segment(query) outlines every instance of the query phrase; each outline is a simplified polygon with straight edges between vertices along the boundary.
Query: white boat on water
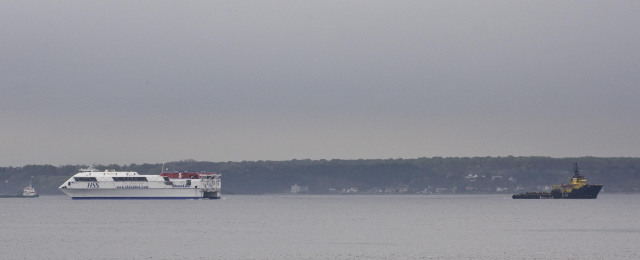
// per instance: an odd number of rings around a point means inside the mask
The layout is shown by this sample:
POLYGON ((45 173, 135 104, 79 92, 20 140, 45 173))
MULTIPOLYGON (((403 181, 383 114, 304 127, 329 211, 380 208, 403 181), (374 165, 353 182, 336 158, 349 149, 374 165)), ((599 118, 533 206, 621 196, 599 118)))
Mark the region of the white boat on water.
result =
POLYGON ((38 195, 34 188, 33 189, 32 185, 30 185, 23 188, 22 198, 23 197, 38 197, 38 195))
POLYGON ((98 171, 92 168, 82 169, 59 187, 61 191, 68 195, 73 199, 201 199, 205 198, 214 199, 220 198, 221 194, 221 175, 213 172, 163 172, 159 175, 141 175, 136 172, 122 172, 106 170, 104 171, 98 171))

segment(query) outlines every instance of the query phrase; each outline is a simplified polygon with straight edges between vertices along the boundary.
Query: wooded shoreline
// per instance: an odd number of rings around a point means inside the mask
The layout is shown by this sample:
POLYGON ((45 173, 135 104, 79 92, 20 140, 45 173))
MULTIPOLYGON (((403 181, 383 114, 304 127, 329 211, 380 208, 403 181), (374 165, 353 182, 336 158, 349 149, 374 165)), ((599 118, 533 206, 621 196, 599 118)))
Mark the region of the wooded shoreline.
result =
MULTIPOLYGON (((304 188, 298 191, 314 194, 335 194, 350 193, 367 194, 458 193, 462 194, 487 193, 512 193, 523 190, 530 191, 542 190, 554 184, 568 183, 572 174, 572 164, 577 161, 588 182, 594 184, 604 184, 604 192, 640 192, 640 158, 579 157, 575 158, 527 157, 441 157, 406 159, 312 160, 217 162, 187 160, 164 163, 165 170, 192 171, 214 171, 222 174, 224 192, 239 194, 290 193, 293 185, 304 188)), ((85 165, 66 165, 62 166, 42 165, 26 165, 22 167, 0 167, 0 193, 14 193, 31 182, 40 194, 61 194, 56 188, 85 165)), ((135 171, 141 174, 160 174, 163 163, 152 164, 106 165, 93 165, 100 170, 113 169, 119 171, 135 171)))

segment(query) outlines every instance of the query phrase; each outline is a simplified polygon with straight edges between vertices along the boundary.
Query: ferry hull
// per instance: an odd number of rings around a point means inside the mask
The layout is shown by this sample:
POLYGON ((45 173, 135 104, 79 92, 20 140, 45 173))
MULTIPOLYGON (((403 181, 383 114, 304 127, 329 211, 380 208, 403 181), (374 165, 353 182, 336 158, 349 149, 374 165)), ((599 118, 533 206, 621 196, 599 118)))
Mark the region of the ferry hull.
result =
POLYGON ((175 200, 196 199, 203 199, 199 197, 72 197, 73 200, 120 200, 133 199, 138 200, 142 199, 157 200, 175 200))
POLYGON ((191 188, 180 189, 172 188, 153 188, 149 189, 59 189, 62 191, 73 199, 201 199, 206 198, 211 199, 216 199, 220 198, 220 194, 216 192, 205 197, 202 190, 191 188))

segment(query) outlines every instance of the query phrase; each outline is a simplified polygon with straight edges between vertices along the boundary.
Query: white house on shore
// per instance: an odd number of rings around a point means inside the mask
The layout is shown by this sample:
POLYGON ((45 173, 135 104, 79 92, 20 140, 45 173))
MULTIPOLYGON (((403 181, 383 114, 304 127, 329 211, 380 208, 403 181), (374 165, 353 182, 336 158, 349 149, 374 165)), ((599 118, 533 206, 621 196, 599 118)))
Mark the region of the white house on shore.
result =
POLYGON ((308 186, 303 186, 296 184, 295 184, 291 186, 291 193, 299 193, 308 192, 309 190, 308 186))

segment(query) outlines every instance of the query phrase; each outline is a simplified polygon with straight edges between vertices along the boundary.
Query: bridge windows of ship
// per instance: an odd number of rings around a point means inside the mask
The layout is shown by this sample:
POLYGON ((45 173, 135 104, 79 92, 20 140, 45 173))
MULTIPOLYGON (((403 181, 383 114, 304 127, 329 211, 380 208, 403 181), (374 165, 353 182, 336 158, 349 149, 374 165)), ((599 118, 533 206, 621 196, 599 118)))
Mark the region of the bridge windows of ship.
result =
POLYGON ((112 177, 114 181, 127 182, 144 182, 148 181, 146 177, 112 177))
POLYGON ((95 177, 74 177, 74 180, 78 182, 95 182, 97 181, 95 177))

